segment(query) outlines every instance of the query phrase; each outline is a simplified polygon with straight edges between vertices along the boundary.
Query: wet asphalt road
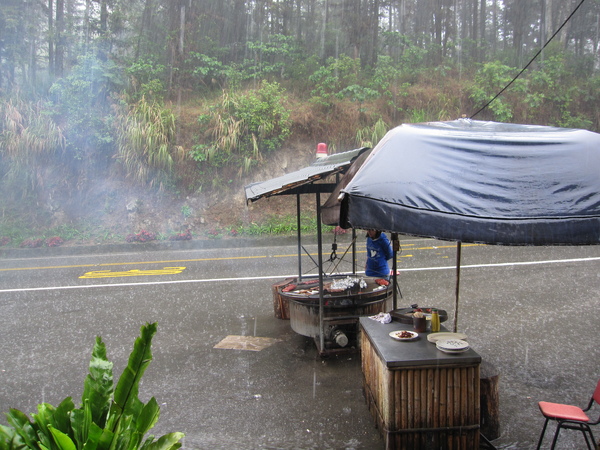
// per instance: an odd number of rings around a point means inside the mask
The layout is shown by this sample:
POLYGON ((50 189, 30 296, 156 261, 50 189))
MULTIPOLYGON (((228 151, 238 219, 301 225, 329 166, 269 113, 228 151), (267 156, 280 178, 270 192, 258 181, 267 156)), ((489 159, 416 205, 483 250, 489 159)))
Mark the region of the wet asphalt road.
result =
MULTIPOLYGON (((143 322, 158 322, 158 332, 153 342, 154 359, 143 379, 139 394, 143 401, 154 395, 162 406, 155 436, 174 431, 185 432, 184 449, 333 448, 377 449, 384 446, 363 399, 359 353, 319 358, 313 340, 294 333, 287 322, 274 318, 271 284, 298 271, 295 240, 278 238, 268 245, 263 241, 190 242, 167 245, 4 251, 0 256, 0 413, 14 407, 31 414, 41 401, 55 405, 70 395, 78 405, 95 336, 102 336, 119 377, 143 322), (229 335, 273 338, 271 346, 258 351, 213 348, 229 335)), ((600 247, 500 247, 463 244, 458 329, 467 335, 473 348, 500 371, 501 436, 493 444, 502 449, 534 449, 542 424, 536 403, 541 399, 585 405, 600 374, 598 319, 600 312, 600 247)), ((402 249, 400 256, 402 307, 415 303, 442 308, 454 315, 455 243, 401 237, 402 249)), ((580 433, 570 431, 561 436, 558 448, 579 449, 585 445, 580 433)), ((359 268, 364 264, 364 242, 359 243, 359 268)), ((310 259, 303 257, 303 270, 310 269, 310 259)), ((337 269, 351 270, 350 264, 343 261, 337 269)), ((346 244, 340 243, 337 255, 342 256, 346 244)), ((327 259, 331 248, 323 248, 327 259)), ((312 254, 317 246, 306 246, 312 254)))

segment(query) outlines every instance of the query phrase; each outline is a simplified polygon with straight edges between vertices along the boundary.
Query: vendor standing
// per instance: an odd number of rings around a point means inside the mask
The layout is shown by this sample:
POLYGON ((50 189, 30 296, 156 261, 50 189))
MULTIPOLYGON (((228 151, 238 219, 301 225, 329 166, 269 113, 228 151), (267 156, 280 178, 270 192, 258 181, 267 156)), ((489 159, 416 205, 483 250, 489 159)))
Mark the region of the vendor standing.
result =
POLYGON ((393 252, 391 244, 385 233, 378 230, 368 229, 367 234, 366 248, 367 250, 367 258, 365 270, 365 275, 372 277, 383 278, 389 281, 390 273, 390 268, 387 261, 393 258, 393 252))

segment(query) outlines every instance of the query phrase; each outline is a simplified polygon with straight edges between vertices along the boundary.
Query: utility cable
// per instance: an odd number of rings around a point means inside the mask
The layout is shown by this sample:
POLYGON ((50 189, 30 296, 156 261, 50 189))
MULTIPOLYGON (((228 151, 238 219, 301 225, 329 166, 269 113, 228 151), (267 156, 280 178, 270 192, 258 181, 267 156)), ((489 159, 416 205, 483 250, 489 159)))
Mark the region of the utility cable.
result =
POLYGON ((495 100, 506 90, 510 87, 513 83, 534 61, 541 53, 544 49, 552 40, 562 29, 568 22, 571 18, 582 5, 585 0, 581 0, 577 6, 562 24, 555 32, 546 42, 520 72, 493 98, 470 117, 471 120, 478 114, 486 108, 495 100))

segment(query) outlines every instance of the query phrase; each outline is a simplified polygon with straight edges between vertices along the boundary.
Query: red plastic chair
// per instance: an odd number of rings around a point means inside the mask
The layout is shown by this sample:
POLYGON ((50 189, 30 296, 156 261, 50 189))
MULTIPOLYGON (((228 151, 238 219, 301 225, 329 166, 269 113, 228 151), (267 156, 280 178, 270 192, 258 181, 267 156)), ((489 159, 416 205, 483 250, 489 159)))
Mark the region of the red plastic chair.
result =
POLYGON ((550 420, 556 420, 557 426, 551 448, 554 449, 561 429, 571 429, 578 430, 582 432, 589 450, 594 450, 596 443, 590 425, 596 425, 600 423, 600 417, 593 423, 586 414, 592 407, 594 402, 600 404, 600 380, 599 380, 588 406, 584 409, 574 406, 540 401, 539 406, 541 413, 546 419, 538 442, 537 449, 539 450, 543 440, 547 425, 550 420))

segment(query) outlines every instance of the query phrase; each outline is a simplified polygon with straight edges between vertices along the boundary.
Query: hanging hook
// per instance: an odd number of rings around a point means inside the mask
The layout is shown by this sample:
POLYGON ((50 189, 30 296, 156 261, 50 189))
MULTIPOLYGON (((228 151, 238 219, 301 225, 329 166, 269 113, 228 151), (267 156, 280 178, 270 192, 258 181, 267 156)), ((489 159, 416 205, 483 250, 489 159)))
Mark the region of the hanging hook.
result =
POLYGON ((334 240, 334 243, 332 243, 332 251, 331 253, 328 261, 330 262, 334 262, 337 258, 337 252, 336 254, 337 248, 337 244, 334 240))

